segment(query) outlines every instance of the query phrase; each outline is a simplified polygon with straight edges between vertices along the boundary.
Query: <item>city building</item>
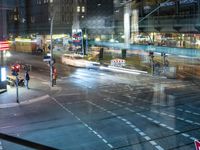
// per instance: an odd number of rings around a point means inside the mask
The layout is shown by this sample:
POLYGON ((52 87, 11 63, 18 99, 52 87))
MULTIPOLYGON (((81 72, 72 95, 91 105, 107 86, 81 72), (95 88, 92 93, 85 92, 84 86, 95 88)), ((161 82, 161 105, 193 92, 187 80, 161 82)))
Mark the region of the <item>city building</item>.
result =
POLYGON ((157 45, 178 47, 193 48, 200 48, 200 37, 199 33, 200 29, 199 23, 200 15, 200 0, 179 0, 175 1, 159 0, 155 1, 151 0, 144 0, 140 1, 136 0, 128 0, 130 1, 122 0, 115 0, 115 36, 117 40, 124 41, 128 43, 151 44, 157 45))
POLYGON ((113 27, 112 21, 113 21, 112 17, 113 11, 113 1, 111 0, 105 1, 107 0, 96 0, 92 1, 82 0, 17 0, 15 2, 16 8, 8 12, 9 20, 8 18, 9 24, 8 29, 9 33, 18 35, 29 34, 49 34, 50 28, 50 21, 51 17, 55 14, 54 22, 54 26, 53 30, 55 34, 67 34, 72 32, 72 29, 79 29, 84 28, 88 29, 88 32, 98 34, 107 31, 109 34, 112 33, 109 29, 113 27), (102 30, 96 30, 97 28, 100 29, 102 30))
POLYGON ((81 28, 85 29, 88 35, 91 39, 108 40, 112 38, 112 36, 114 33, 114 18, 113 13, 114 9, 113 0, 88 0, 87 2, 87 6, 86 11, 87 9, 86 16, 80 16, 81 24, 81 28))
POLYGON ((200 1, 196 0, 179 0, 175 1, 161 0, 97 0, 33 0, 1 0, 2 5, 9 7, 5 10, 1 8, 1 15, 4 14, 1 19, 5 20, 7 15, 8 21, 0 21, 3 24, 0 31, 5 33, 1 33, 2 38, 7 36, 11 37, 15 37, 19 36, 24 37, 29 37, 33 38, 39 35, 43 38, 42 41, 49 40, 51 18, 55 15, 53 27, 53 34, 65 36, 67 35, 71 35, 73 30, 75 31, 82 30, 90 39, 106 41, 112 41, 129 43, 150 44, 166 46, 193 48, 200 48, 200 26, 199 22, 200 18, 200 1))
MULTIPOLYGON (((75 32, 82 31, 89 36, 86 37, 93 39, 99 38, 106 39, 110 39, 114 33, 113 6, 113 0, 91 0, 93 1, 85 0, 17 0, 12 2, 14 8, 8 11, 8 34, 10 39, 18 38, 14 41, 20 41, 20 42, 24 40, 29 41, 35 40, 37 47, 43 47, 47 48, 50 38, 50 22, 53 17, 53 39, 67 37, 67 38, 71 36, 73 31, 75 32)), ((31 45, 28 47, 36 47, 31 45)))

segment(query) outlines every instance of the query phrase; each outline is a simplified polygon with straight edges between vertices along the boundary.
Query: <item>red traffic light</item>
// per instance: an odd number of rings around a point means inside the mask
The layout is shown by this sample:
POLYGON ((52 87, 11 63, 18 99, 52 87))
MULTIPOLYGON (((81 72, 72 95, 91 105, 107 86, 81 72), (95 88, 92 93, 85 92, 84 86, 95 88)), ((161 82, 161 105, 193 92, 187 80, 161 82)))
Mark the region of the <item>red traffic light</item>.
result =
POLYGON ((16 65, 11 66, 11 70, 17 72, 19 72, 20 68, 20 65, 18 64, 14 64, 16 65))

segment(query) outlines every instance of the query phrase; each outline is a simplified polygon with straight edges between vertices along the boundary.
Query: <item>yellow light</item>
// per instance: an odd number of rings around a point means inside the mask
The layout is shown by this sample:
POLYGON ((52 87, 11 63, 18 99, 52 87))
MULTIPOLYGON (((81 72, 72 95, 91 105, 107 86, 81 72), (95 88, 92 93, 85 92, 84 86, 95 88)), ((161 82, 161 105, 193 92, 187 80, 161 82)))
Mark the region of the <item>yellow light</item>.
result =
POLYGON ((82 36, 85 38, 87 38, 87 35, 85 34, 82 36))
POLYGON ((66 34, 55 34, 54 36, 53 34, 53 39, 63 38, 67 36, 66 34))
POLYGON ((15 41, 18 42, 28 42, 26 43, 31 42, 35 42, 35 40, 28 39, 22 38, 15 38, 15 41))
POLYGON ((96 40, 95 41, 99 42, 100 41, 101 41, 99 37, 98 37, 94 39, 96 40))
POLYGON ((115 40, 114 39, 110 39, 110 42, 115 42, 115 40))

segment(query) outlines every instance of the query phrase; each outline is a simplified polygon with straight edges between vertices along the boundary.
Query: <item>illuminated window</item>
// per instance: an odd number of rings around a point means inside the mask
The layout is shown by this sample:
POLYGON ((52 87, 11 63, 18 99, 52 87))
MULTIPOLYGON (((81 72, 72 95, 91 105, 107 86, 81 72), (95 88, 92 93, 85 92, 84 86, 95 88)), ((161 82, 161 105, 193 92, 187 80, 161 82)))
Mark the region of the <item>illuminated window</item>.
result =
POLYGON ((35 23, 35 17, 33 15, 31 18, 31 23, 35 23))
POLYGON ((37 4, 41 5, 40 4, 42 3, 41 0, 37 0, 37 4))
POLYGON ((82 11, 84 14, 85 10, 85 7, 83 5, 82 7, 82 11))
POLYGON ((16 15, 14 15, 14 20, 17 21, 18 20, 18 16, 16 15))
POLYGON ((80 12, 80 6, 77 6, 77 12, 80 12))

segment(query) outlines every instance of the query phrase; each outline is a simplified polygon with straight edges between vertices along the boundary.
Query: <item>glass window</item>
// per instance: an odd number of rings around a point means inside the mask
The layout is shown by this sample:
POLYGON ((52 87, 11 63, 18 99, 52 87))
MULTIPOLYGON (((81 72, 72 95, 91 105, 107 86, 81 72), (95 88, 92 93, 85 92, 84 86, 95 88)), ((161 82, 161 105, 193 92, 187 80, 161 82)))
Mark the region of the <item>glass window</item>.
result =
POLYGON ((77 12, 80 12, 80 6, 77 6, 77 12))
POLYGON ((85 10, 85 7, 83 5, 82 7, 82 11, 84 14, 85 10))

